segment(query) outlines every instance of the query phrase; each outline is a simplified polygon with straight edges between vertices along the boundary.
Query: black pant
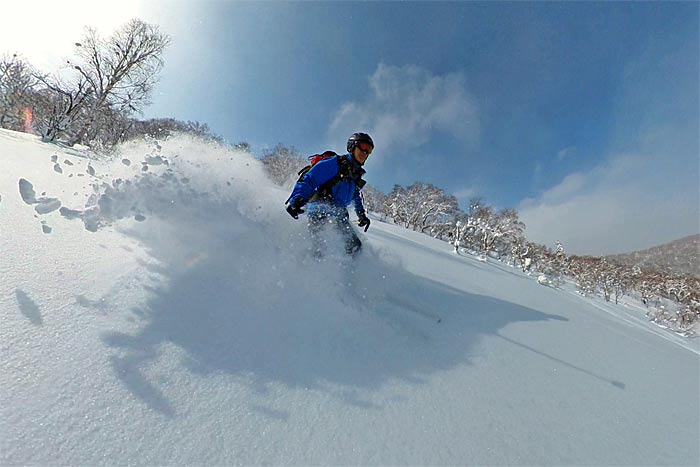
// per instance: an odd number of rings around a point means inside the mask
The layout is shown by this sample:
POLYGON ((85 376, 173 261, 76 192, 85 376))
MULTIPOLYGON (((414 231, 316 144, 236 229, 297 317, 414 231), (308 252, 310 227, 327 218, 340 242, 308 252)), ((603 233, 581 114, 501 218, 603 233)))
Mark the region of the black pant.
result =
POLYGON ((335 229, 340 235, 344 242, 346 253, 354 256, 361 250, 362 243, 349 222, 349 216, 346 209, 339 209, 335 207, 329 212, 315 211, 308 214, 308 220, 309 229, 314 243, 314 252, 320 256, 323 254, 323 247, 325 240, 321 234, 326 229, 335 229))

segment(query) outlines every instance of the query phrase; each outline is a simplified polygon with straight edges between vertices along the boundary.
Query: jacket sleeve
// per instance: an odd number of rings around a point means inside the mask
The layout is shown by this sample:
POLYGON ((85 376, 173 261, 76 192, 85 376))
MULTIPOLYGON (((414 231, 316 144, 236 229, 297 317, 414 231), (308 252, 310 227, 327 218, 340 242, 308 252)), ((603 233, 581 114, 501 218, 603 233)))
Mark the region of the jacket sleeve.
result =
POLYGON ((301 201, 301 205, 305 204, 313 195, 319 187, 334 177, 338 172, 338 164, 334 157, 319 162, 310 169, 296 184, 288 200, 290 202, 296 200, 301 201))
POLYGON ((363 204, 363 200, 362 196, 361 191, 359 188, 355 188, 354 204, 355 210, 357 215, 363 214, 365 213, 365 209, 363 204))

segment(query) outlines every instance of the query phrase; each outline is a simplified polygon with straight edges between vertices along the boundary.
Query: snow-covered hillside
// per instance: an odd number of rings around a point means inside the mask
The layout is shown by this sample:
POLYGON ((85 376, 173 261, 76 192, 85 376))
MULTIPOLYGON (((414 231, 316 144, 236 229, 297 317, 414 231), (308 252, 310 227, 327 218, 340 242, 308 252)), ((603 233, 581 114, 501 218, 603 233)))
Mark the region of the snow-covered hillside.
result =
POLYGON ((664 271, 668 273, 700 276, 700 234, 689 236, 661 245, 647 249, 624 254, 607 256, 612 260, 632 267, 636 266, 655 271, 664 271))
POLYGON ((365 248, 357 261, 331 253, 320 263, 309 254, 305 222, 292 220, 282 209, 287 194, 267 180, 259 163, 248 155, 181 137, 158 143, 136 143, 122 147, 118 157, 110 159, 42 143, 32 136, 0 130, 0 465, 698 465, 700 461, 700 351, 697 340, 685 339, 651 326, 641 313, 538 285, 535 279, 509 267, 455 255, 448 244, 374 220, 368 234, 360 233, 365 248))

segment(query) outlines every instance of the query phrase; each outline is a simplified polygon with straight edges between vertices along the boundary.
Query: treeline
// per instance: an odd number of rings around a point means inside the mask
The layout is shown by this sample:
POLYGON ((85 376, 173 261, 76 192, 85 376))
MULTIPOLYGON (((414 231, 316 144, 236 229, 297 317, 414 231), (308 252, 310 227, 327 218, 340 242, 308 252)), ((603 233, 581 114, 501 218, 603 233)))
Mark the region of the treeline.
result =
POLYGON ((69 145, 82 144, 103 149, 140 136, 163 138, 174 132, 183 132, 220 141, 220 137, 211 133, 208 125, 197 122, 183 122, 171 118, 142 120, 134 118, 147 105, 163 65, 163 54, 170 43, 170 38, 153 25, 134 18, 108 38, 101 38, 94 29, 87 28, 81 41, 75 43, 74 53, 61 69, 49 74, 40 71, 16 54, 0 56, 0 128, 39 134, 45 142, 61 142, 69 145))
MULTIPOLYGON (((396 184, 388 195, 368 185, 363 190, 365 207, 385 220, 409 229, 420 232, 450 243, 456 254, 469 253, 476 255, 485 262, 490 257, 508 263, 530 274, 538 274, 538 282, 558 288, 567 278, 574 281, 580 294, 587 296, 599 296, 608 301, 618 302, 622 296, 637 296, 648 309, 647 318, 689 336, 700 321, 700 279, 694 276, 659 272, 621 264, 598 257, 567 255, 562 244, 558 242, 554 249, 529 241, 525 236, 525 226, 515 209, 497 209, 477 197, 471 199, 466 211, 461 209, 456 198, 440 188, 428 183, 417 182, 407 187, 396 184)), ((272 180, 289 189, 297 177, 297 171, 309 162, 296 149, 280 145, 263 154, 262 162, 272 180)))
POLYGON ((637 296, 647 308, 647 317, 653 321, 671 328, 681 333, 688 332, 700 322, 700 279, 696 276, 656 271, 609 261, 604 258, 571 256, 566 259, 564 273, 575 279, 579 291, 584 295, 600 295, 607 301, 614 299, 615 303, 623 296, 635 291, 637 296))

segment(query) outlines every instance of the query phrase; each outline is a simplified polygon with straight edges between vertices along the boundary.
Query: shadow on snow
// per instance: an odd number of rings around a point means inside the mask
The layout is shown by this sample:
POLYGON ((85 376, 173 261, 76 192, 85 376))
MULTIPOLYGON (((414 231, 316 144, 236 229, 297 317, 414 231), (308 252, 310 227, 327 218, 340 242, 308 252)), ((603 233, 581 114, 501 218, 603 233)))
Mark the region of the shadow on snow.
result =
MULTIPOLYGON (((138 334, 113 333, 102 336, 105 343, 114 350, 113 368, 126 387, 153 409, 169 417, 177 412, 164 395, 162 383, 149 378, 143 370, 159 358, 164 344, 173 344, 185 353, 181 366, 195 375, 233 375, 263 395, 273 383, 293 388, 332 391, 349 404, 361 407, 374 407, 362 395, 395 379, 422 385, 435 373, 470 363, 470 355, 480 336, 495 335, 510 322, 568 320, 495 298, 471 294, 412 274, 366 247, 355 262, 341 255, 319 262, 303 251, 290 252, 279 245, 307 242, 302 225, 290 232, 235 217, 229 220, 213 219, 194 221, 198 228, 186 229, 180 226, 173 230, 181 239, 179 248, 141 236, 157 263, 153 272, 167 274, 162 287, 152 290, 152 297, 139 313, 145 324, 138 334), (185 253, 172 253, 186 244, 185 253)), ((275 418, 285 418, 285 413, 274 412, 275 418)))

